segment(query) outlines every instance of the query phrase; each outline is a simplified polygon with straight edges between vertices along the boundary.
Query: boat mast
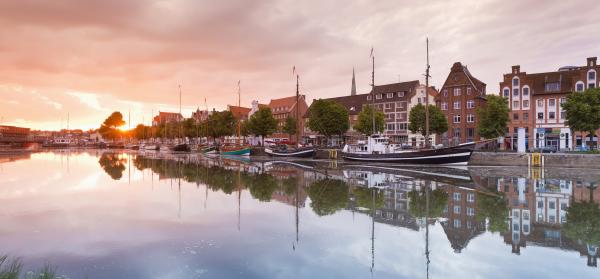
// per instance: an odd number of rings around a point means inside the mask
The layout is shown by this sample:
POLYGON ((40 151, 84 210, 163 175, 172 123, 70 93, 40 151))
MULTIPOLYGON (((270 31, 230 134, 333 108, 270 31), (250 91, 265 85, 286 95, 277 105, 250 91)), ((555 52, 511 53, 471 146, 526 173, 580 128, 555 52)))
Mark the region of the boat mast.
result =
POLYGON ((429 76, 430 78, 429 72, 430 68, 429 61, 429 48, 428 39, 427 37, 426 42, 427 61, 425 77, 426 82, 425 93, 425 145, 427 149, 431 146, 429 136, 429 100, 428 96, 429 82, 429 76))
POLYGON ((299 75, 297 74, 296 94, 296 144, 298 148, 300 145, 300 138, 299 111, 299 75))
MULTIPOLYGON (((241 116, 240 114, 240 119, 238 120, 237 131, 237 141, 238 145, 241 145, 240 141, 241 127, 241 116)), ((241 80, 239 80, 238 83, 238 108, 241 108, 241 84, 240 86, 241 80)))
MULTIPOLYGON (((181 106, 181 100, 182 96, 181 85, 179 85, 179 117, 180 115, 183 119, 182 115, 181 106)), ((179 136, 181 139, 182 135, 182 128, 181 121, 182 119, 178 117, 179 127, 179 136)))
POLYGON ((371 94, 372 104, 371 110, 372 108, 372 135, 376 134, 375 133, 375 96, 374 73, 374 61, 373 46, 371 50, 372 66, 372 90, 371 94))

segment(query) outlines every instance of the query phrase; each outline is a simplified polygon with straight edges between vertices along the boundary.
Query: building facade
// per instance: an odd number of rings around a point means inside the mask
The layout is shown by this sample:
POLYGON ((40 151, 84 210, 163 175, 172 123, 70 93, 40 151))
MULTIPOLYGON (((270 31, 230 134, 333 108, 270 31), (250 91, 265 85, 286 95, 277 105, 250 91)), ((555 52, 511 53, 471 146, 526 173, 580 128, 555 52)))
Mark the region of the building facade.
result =
MULTIPOLYGON (((589 57, 585 66, 571 67, 562 67, 558 71, 541 73, 532 73, 522 72, 519 65, 512 66, 511 73, 504 74, 503 80, 500 84, 501 94, 508 99, 510 110, 510 121, 506 135, 509 148, 516 149, 517 135, 518 128, 524 128, 526 132, 526 145, 528 149, 534 148, 547 147, 557 150, 571 150, 576 146, 581 146, 584 138, 588 136, 587 133, 582 133, 571 130, 565 123, 566 119, 566 113, 561 107, 562 103, 566 102, 566 97, 573 92, 582 92, 587 89, 599 87, 597 74, 600 70, 596 57, 589 57)), ((596 136, 588 144, 595 147, 599 143, 596 136)))
POLYGON ((178 122, 183 121, 183 117, 180 113, 164 112, 159 112, 158 116, 154 116, 152 124, 153 126, 157 126, 163 124, 170 123, 174 123, 178 122))
POLYGON ((449 129, 437 139, 436 143, 446 145, 455 145, 468 142, 476 141, 480 139, 477 129, 477 125, 478 121, 476 113, 478 108, 485 106, 486 102, 486 84, 474 77, 469 71, 466 66, 457 61, 453 65, 449 74, 436 99, 436 104, 442 111, 448 119, 449 129))
MULTIPOLYGON (((300 95, 298 99, 298 103, 296 103, 296 96, 284 97, 286 98, 273 99, 269 102, 268 106, 271 110, 274 118, 278 121, 277 127, 279 132, 271 135, 278 138, 287 137, 294 138, 294 135, 289 135, 283 132, 283 129, 285 125, 287 118, 290 117, 295 119, 298 114, 300 117, 300 127, 305 127, 303 117, 306 113, 308 109, 308 106, 305 99, 305 95, 300 95)), ((302 128, 300 132, 302 135, 302 128)))

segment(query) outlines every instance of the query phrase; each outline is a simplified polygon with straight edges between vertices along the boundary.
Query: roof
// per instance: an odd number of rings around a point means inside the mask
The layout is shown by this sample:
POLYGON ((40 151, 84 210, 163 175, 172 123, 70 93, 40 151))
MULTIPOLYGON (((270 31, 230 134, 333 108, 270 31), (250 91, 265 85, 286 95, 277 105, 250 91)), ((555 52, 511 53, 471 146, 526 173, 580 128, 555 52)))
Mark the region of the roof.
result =
POLYGON ((235 118, 246 118, 251 110, 250 108, 243 107, 237 106, 233 106, 229 105, 228 108, 229 110, 235 118))
POLYGON ((447 84, 450 80, 451 76, 453 76, 452 73, 462 73, 466 76, 467 82, 471 84, 480 95, 486 94, 484 89, 486 85, 486 84, 481 81, 473 76, 470 72, 467 67, 460 62, 455 62, 451 68, 451 71, 448 76, 442 88, 446 87, 447 84))
MULTIPOLYGON (((370 94, 357 94, 359 95, 341 96, 343 97, 326 98, 322 100, 328 100, 333 101, 345 107, 348 111, 349 115, 358 115, 362 109, 362 105, 366 102, 366 96, 370 94)), ((307 118, 309 117, 310 107, 303 117, 307 118)), ((314 104, 314 102, 310 105, 314 104)))
POLYGON ((524 84, 529 84, 533 95, 547 94, 568 93, 572 92, 574 87, 573 81, 580 75, 580 70, 572 70, 570 71, 559 71, 553 72, 539 73, 527 74, 524 84), (546 92, 545 87, 546 83, 553 83, 555 82, 560 83, 560 90, 556 91, 546 92))
MULTIPOLYGON (((296 97, 295 95, 293 96, 276 99, 272 99, 269 104, 268 107, 270 107, 273 112, 276 111, 273 109, 281 107, 286 107, 287 109, 286 113, 287 112, 291 111, 296 102, 296 97)), ((304 98, 304 95, 300 95, 300 98, 304 98)))
POLYGON ((159 115, 160 117, 173 116, 177 116, 181 117, 181 114, 180 113, 170 112, 160 112, 159 110, 159 115))
POLYGON ((374 89, 375 93, 375 94, 382 93, 405 92, 410 92, 420 84, 418 80, 414 80, 414 81, 395 83, 383 85, 376 85, 374 89))

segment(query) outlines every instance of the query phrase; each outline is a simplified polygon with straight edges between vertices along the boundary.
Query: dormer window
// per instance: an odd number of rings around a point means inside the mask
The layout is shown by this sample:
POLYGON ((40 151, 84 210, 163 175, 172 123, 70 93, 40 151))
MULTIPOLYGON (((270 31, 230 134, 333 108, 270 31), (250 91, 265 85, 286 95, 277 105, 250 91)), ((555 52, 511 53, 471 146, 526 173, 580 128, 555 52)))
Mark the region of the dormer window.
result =
POLYGON ((371 98, 372 100, 371 95, 367 95, 367 100, 371 100, 371 98))
POLYGON ((387 98, 393 98, 394 94, 395 93, 387 93, 387 98))
POLYGON ((404 92, 398 92, 398 97, 404 97, 404 92))
POLYGON ((376 99, 382 99, 382 94, 376 94, 376 99))
POLYGON ((558 82, 547 82, 545 85, 545 91, 548 92, 555 92, 560 91, 560 83, 558 82))

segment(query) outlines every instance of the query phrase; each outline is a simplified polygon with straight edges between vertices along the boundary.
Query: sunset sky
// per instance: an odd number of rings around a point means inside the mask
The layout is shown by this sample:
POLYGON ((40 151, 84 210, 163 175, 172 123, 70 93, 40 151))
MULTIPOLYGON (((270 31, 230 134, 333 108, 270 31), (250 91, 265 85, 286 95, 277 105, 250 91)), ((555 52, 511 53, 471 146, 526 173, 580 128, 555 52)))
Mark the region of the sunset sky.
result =
POLYGON ((600 3, 594 0, 546 1, 455 0, 451 1, 349 1, 259 1, 241 0, 237 1, 63 0, 1 0, 0 6, 0 115, 3 124, 23 126, 38 129, 64 129, 68 113, 71 128, 96 128, 112 111, 119 110, 126 116, 131 107, 132 126, 143 120, 149 124, 151 111, 178 111, 178 85, 182 85, 184 113, 186 117, 199 105, 203 109, 205 97, 209 108, 225 109, 228 104, 237 104, 237 81, 241 79, 242 105, 249 106, 253 98, 267 104, 270 99, 294 95, 295 85, 291 67, 295 65, 301 77, 301 91, 309 100, 350 94, 352 67, 356 69, 358 93, 368 93, 371 73, 369 51, 374 45, 376 60, 376 84, 422 79, 425 66, 425 38, 430 37, 432 86, 441 87, 453 62, 460 61, 468 66, 472 74, 488 84, 488 93, 496 93, 503 73, 509 72, 511 65, 520 64, 522 71, 533 72, 553 71, 564 65, 583 65, 587 57, 600 56, 600 3))

